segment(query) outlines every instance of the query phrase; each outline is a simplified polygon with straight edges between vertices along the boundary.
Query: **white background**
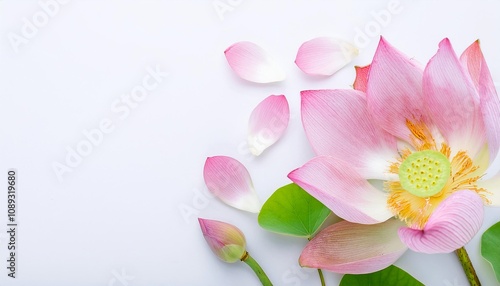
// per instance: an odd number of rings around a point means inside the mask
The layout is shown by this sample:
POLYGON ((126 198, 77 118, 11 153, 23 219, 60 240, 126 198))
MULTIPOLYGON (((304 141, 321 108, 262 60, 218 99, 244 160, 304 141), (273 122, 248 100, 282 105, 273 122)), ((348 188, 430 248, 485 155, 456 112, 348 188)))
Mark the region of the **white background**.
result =
MULTIPOLYGON (((18 168, 18 279, 8 279, 4 261, 0 263, 0 285, 260 285, 257 279, 244 263, 228 264, 219 261, 207 247, 196 220, 197 216, 226 221, 238 226, 246 235, 250 253, 258 260, 276 285, 320 285, 315 271, 297 269, 297 258, 306 242, 302 239, 281 236, 264 231, 257 224, 256 215, 241 212, 207 196, 201 174, 206 156, 229 155, 243 162, 251 174, 259 196, 263 202, 279 187, 289 182, 286 175, 313 156, 301 127, 299 111, 300 89, 349 88, 354 78, 354 66, 370 63, 381 33, 396 47, 424 63, 435 53, 440 40, 449 36, 458 54, 479 37, 495 82, 500 82, 500 41, 498 35, 500 4, 495 1, 395 1, 400 12, 377 22, 377 15, 387 9, 389 1, 220 1, 232 6, 232 10, 218 14, 213 1, 69 1, 43 23, 20 44, 11 44, 13 34, 23 38, 23 27, 43 10, 37 1, 2 0, 0 4, 0 154, 0 209, 0 262, 7 259, 5 228, 7 168, 18 168), (351 64, 329 79, 305 76, 294 64, 296 51, 302 42, 318 36, 336 36, 363 45, 359 57, 351 64), (256 160, 248 152, 245 145, 247 119, 252 109, 269 94, 286 94, 293 117, 285 136, 256 160), (258 85, 239 79, 227 65, 223 52, 232 43, 244 40, 253 41, 272 53, 287 73, 287 80, 278 84, 258 85), (101 121, 108 119, 114 127, 80 164, 58 178, 53 169, 54 162, 66 164, 67 148, 75 149, 85 139, 83 131, 98 128, 101 121), (111 108, 117 100, 141 84, 150 67, 169 74, 124 119, 111 108), (362 43, 355 37, 368 30, 368 34, 362 43)), ((425 255, 408 252, 396 263, 427 285, 468 285, 455 254, 425 255)), ((478 235, 466 246, 484 285, 496 285, 493 272, 479 253, 478 235)), ((488 208, 482 231, 500 219, 500 210, 488 208)), ((338 285, 341 275, 325 272, 327 285, 338 285)))

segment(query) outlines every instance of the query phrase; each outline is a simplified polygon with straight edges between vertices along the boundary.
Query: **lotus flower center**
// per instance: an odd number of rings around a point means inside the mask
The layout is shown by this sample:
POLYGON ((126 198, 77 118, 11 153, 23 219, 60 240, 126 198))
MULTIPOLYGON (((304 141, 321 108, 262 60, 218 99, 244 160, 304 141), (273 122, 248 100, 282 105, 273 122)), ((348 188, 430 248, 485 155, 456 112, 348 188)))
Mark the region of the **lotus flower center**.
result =
POLYGON ((429 197, 439 193, 447 183, 451 173, 451 165, 447 157, 440 152, 431 150, 425 150, 412 153, 403 161, 399 169, 399 177, 401 185, 405 190, 418 197, 429 197))

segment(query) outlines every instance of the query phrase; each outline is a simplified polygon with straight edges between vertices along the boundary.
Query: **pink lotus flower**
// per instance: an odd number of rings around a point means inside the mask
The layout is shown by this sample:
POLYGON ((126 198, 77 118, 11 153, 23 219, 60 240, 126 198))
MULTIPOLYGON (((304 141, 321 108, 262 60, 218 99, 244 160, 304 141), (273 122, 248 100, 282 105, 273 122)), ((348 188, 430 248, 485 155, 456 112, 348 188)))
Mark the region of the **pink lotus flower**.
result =
POLYGON ((302 121, 309 141, 318 156, 289 174, 289 178, 330 208, 345 221, 330 226, 317 235, 305 248, 300 258, 301 266, 326 269, 341 273, 367 273, 382 269, 395 262, 408 248, 422 253, 448 253, 462 247, 472 239, 482 225, 484 205, 500 205, 500 174, 484 181, 483 176, 498 152, 500 140, 500 104, 491 77, 477 40, 458 59, 448 39, 442 41, 436 54, 425 67, 404 55, 382 38, 371 65, 358 70, 354 90, 311 90, 302 92, 302 121), (376 187, 376 180, 383 180, 383 191, 376 187))

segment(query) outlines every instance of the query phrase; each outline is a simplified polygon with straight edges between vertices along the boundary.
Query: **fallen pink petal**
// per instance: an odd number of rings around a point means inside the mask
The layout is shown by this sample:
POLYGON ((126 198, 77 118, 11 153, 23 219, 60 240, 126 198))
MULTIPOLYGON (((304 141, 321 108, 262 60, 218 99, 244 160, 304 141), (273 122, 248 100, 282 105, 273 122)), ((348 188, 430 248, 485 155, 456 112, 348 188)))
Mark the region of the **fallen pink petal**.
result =
POLYGON ((400 52, 382 37, 371 65, 357 69, 354 90, 311 90, 302 92, 302 119, 305 132, 312 147, 318 156, 289 174, 289 178, 346 220, 323 230, 306 246, 300 258, 303 266, 327 269, 341 273, 367 273, 383 269, 396 261, 406 248, 425 253, 448 253, 463 247, 476 235, 482 224, 485 205, 500 205, 500 174, 487 180, 483 177, 498 153, 500 138, 500 103, 489 71, 477 40, 458 58, 447 38, 440 42, 438 51, 425 66, 400 52), (383 190, 373 186, 374 181, 383 181, 383 190), (373 236, 385 236, 377 239, 365 240, 373 236), (353 249, 353 245, 364 251, 353 249))
POLYGON ((224 53, 228 63, 233 71, 241 78, 256 83, 268 83, 281 81, 285 79, 285 73, 279 66, 271 55, 265 50, 256 44, 251 42, 237 42, 226 49, 224 53))
POLYGON ((341 39, 329 37, 318 37, 305 42, 299 47, 295 62, 297 65, 304 73, 312 75, 329 76, 334 74, 353 60, 359 53, 358 49, 353 45, 341 39))
POLYGON ((246 241, 243 233, 235 226, 224 222, 213 220, 199 218, 198 220, 205 239, 210 248, 217 257, 222 260, 229 263, 233 263, 241 260, 241 258, 246 254, 246 241))
POLYGON ((271 95, 258 104, 256 108, 252 112, 249 119, 248 136, 248 145, 249 149, 253 155, 258 156, 266 149, 278 141, 282 136, 287 128, 290 116, 289 106, 285 96, 283 95, 271 95))
POLYGON ((253 213, 257 213, 260 211, 261 205, 254 188, 249 172, 240 162, 233 158, 225 156, 214 156, 206 159, 203 172, 205 183, 211 193, 225 203, 235 208, 253 213))

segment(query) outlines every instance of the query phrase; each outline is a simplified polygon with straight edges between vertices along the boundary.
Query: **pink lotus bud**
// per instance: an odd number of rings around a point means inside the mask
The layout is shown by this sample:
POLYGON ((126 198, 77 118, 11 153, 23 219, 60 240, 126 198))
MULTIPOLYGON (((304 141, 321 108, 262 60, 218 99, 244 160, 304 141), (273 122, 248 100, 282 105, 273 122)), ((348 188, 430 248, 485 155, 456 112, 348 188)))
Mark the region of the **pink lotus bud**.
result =
POLYGON ((216 256, 225 262, 232 263, 239 261, 246 255, 246 241, 242 232, 236 227, 230 224, 224 222, 199 218, 199 223, 206 241, 216 256))

